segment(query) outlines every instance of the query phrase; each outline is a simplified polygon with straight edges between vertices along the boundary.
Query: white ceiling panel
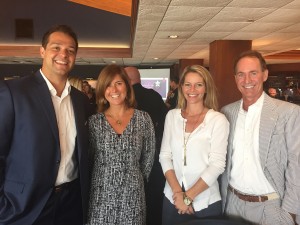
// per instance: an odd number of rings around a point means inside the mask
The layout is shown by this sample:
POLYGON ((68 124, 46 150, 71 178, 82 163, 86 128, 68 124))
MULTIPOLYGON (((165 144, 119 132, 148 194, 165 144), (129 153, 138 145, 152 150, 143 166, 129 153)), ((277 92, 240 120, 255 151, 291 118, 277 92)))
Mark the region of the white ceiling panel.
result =
POLYGON ((283 8, 286 9, 300 9, 300 0, 295 0, 285 6, 281 7, 283 8))
POLYGON ((140 33, 135 36, 135 41, 134 43, 135 45, 139 44, 144 45, 142 44, 147 44, 149 39, 150 43, 152 39, 155 36, 156 30, 147 30, 149 31, 144 31, 138 32, 140 33))
POLYGON ((143 6, 145 5, 146 6, 151 6, 155 5, 164 6, 168 6, 172 0, 139 0, 139 4, 143 6))
POLYGON ((166 13, 164 20, 167 21, 208 21, 222 9, 221 7, 213 7, 207 8, 203 7, 187 6, 180 6, 172 7, 171 5, 166 13))
POLYGON ((278 9, 260 20, 260 22, 270 22, 275 23, 273 22, 286 23, 299 23, 300 21, 300 14, 299 9, 278 9))
POLYGON ((171 6, 187 6, 204 7, 225 7, 228 3, 232 1, 233 0, 174 0, 171 2, 171 6))
POLYGON ((300 34, 300 23, 295 23, 297 24, 294 24, 285 28, 281 29, 279 32, 284 33, 296 33, 300 34))
POLYGON ((265 40, 263 41, 265 42, 257 40, 253 41, 253 48, 265 50, 266 49, 275 51, 278 50, 286 50, 286 51, 299 49, 300 47, 300 37, 296 37, 285 41, 278 41, 275 43, 269 42, 265 40), (297 47, 298 45, 298 49, 297 47))
POLYGON ((249 25, 251 23, 247 22, 207 22, 199 31, 201 32, 210 31, 217 32, 215 31, 224 32, 234 32, 239 30, 249 25))
POLYGON ((251 32, 273 32, 278 31, 282 29, 291 25, 293 24, 289 23, 271 23, 259 22, 255 22, 241 29, 240 31, 251 32))
POLYGON ((292 2, 294 1, 292 0, 280 0, 270 1, 252 0, 243 0, 245 1, 237 0, 232 0, 228 5, 228 7, 232 7, 247 8, 277 8, 282 7, 292 2))
POLYGON ((207 47, 203 49, 192 55, 190 56, 193 58, 204 58, 210 55, 208 55, 209 53, 209 47, 207 47))
POLYGON ((262 38, 258 38, 252 42, 256 43, 254 42, 258 41, 264 41, 270 44, 275 44, 279 42, 283 42, 289 39, 295 38, 299 36, 298 35, 297 33, 274 33, 264 36, 260 37, 262 38))
POLYGON ((152 20, 153 21, 149 20, 144 20, 146 21, 141 22, 137 25, 137 29, 140 31, 154 31, 154 34, 155 32, 159 26, 160 25, 160 21, 152 20))
POLYGON ((141 20, 141 22, 146 21, 160 21, 162 17, 165 14, 167 7, 163 6, 159 6, 153 5, 155 6, 141 6, 141 8, 138 14, 138 23, 137 23, 138 25, 141 20))
POLYGON ((272 8, 244 8, 230 7, 226 7, 211 20, 214 22, 246 22, 250 19, 255 21, 264 17, 268 15, 274 11, 276 9, 272 8))
POLYGON ((205 46, 207 46, 210 42, 207 41, 209 40, 203 40, 196 38, 194 39, 190 38, 183 43, 186 45, 198 45, 202 47, 205 46))
POLYGON ((191 39, 195 39, 206 40, 210 42, 214 40, 219 40, 224 38, 231 34, 231 32, 220 32, 214 31, 216 32, 196 32, 191 38, 191 39))
POLYGON ((178 46, 185 40, 183 39, 160 39, 156 38, 152 41, 151 45, 157 46, 158 45, 165 45, 178 46))
MULTIPOLYGON (((190 37, 191 37, 191 35, 195 32, 190 31, 186 30, 188 31, 182 31, 176 32, 176 34, 178 37, 178 38, 182 39, 186 39, 190 37)), ((164 39, 168 39, 171 34, 174 34, 169 32, 171 31, 160 31, 156 33, 155 38, 164 39)))
POLYGON ((239 31, 241 32, 235 32, 231 34, 224 38, 227 40, 253 40, 258 38, 262 36, 264 36, 268 34, 268 32, 245 32, 239 31))
POLYGON ((205 24, 205 22, 195 21, 183 21, 179 20, 177 21, 162 21, 162 22, 158 30, 159 31, 169 31, 173 34, 177 32, 184 31, 190 30, 188 31, 194 32, 196 31, 205 24))

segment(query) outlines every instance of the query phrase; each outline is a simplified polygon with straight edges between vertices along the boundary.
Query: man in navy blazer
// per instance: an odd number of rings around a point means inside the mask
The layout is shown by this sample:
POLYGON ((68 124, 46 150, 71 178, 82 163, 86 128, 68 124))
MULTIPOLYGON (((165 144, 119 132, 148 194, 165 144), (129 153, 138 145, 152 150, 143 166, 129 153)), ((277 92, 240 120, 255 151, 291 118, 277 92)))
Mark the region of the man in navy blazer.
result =
POLYGON ((42 69, 33 75, 14 80, 0 82, 0 211, 0 224, 27 225, 31 224, 40 225, 75 225, 83 224, 86 213, 88 194, 88 158, 87 154, 88 142, 87 134, 88 102, 85 95, 71 86, 67 80, 68 74, 74 65, 78 47, 78 43, 76 35, 71 28, 65 25, 58 25, 47 31, 43 38, 40 53, 43 59, 42 69))

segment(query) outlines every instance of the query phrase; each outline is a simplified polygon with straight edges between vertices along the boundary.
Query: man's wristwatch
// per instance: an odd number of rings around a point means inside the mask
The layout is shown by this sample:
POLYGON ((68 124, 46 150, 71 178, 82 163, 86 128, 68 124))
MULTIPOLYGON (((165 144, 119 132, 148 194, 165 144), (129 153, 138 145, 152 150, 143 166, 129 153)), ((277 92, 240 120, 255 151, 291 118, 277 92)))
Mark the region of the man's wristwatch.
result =
POLYGON ((190 206, 193 202, 193 200, 189 197, 187 196, 185 192, 183 194, 183 200, 185 204, 185 205, 190 206))

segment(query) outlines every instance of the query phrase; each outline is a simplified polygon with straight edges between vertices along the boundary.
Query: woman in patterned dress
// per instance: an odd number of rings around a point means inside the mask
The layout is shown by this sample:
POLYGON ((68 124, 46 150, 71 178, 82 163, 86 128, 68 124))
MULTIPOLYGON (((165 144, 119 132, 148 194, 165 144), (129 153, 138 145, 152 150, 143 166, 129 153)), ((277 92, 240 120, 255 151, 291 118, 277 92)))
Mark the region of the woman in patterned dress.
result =
POLYGON ((150 117, 146 112, 134 109, 135 103, 134 93, 124 69, 116 65, 109 65, 102 70, 99 76, 96 88, 96 97, 98 108, 98 113, 90 117, 89 121, 90 139, 91 173, 91 182, 88 221, 88 225, 142 225, 146 222, 144 183, 148 178, 153 164, 155 147, 155 137, 154 128, 150 117))

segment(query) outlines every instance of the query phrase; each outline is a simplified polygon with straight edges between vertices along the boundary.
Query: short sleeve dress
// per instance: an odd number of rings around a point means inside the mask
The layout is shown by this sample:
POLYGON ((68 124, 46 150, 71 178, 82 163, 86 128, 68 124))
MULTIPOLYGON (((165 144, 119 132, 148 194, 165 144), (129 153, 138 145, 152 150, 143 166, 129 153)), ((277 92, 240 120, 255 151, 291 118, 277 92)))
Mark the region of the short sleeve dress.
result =
POLYGON ((91 168, 91 180, 90 195, 88 215, 88 225, 141 225, 145 224, 146 218, 146 209, 145 202, 144 183, 148 178, 153 164, 155 149, 155 137, 154 128, 150 117, 146 112, 135 109, 133 115, 126 128, 122 134, 117 134, 108 122, 104 114, 100 113, 91 116, 89 120, 90 144, 91 168))

